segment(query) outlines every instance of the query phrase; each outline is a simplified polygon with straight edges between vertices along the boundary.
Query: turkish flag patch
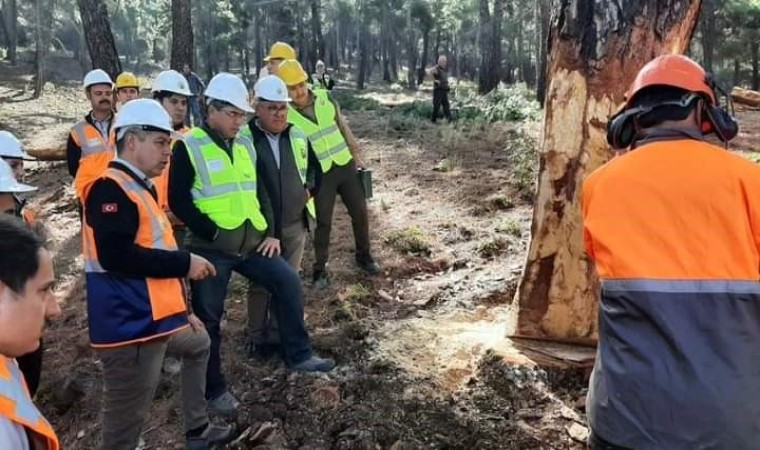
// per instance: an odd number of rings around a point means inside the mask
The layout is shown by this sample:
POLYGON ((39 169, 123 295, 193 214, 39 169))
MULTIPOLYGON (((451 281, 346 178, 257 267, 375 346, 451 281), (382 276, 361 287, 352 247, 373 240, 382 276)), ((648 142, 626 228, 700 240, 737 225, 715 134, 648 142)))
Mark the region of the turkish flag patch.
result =
POLYGON ((114 213, 118 212, 118 205, 115 203, 106 203, 102 205, 102 213, 114 213))

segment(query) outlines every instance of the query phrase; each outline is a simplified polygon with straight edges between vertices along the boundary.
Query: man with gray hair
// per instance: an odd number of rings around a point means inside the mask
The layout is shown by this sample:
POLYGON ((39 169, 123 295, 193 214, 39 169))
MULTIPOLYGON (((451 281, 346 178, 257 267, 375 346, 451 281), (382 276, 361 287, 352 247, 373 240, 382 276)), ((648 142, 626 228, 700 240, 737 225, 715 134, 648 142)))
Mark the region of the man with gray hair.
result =
MULTIPOLYGON (((316 217, 314 202, 318 171, 318 161, 303 131, 287 122, 289 98, 286 85, 279 77, 271 75, 259 80, 255 86, 255 116, 240 133, 252 143, 256 151, 259 182, 265 184, 272 207, 274 236, 280 240, 282 257, 296 272, 300 272, 306 238, 309 229, 314 229, 316 217)), ((275 317, 270 315, 270 295, 261 287, 253 283, 249 286, 248 309, 251 355, 263 361, 278 352, 280 340, 275 317)))
POLYGON ((430 76, 432 76, 434 84, 433 95, 433 105, 432 122, 436 124, 439 110, 442 106, 444 116, 449 122, 451 121, 450 102, 449 104, 448 94, 450 90, 447 67, 447 58, 444 54, 438 57, 437 65, 427 71, 430 76))

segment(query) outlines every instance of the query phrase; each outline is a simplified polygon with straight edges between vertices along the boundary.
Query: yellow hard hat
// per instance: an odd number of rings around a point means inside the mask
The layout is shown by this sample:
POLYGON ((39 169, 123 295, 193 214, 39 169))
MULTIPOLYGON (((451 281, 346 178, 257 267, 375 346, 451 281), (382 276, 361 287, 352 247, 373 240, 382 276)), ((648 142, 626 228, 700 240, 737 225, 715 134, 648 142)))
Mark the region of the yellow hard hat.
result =
POLYGON ((296 59, 296 53, 293 47, 286 43, 277 41, 273 44, 271 48, 268 56, 264 58, 264 62, 268 62, 273 59, 280 59, 285 60, 292 59, 296 59))
POLYGON ((140 88, 137 78, 133 73, 129 72, 123 72, 119 74, 116 80, 116 89, 126 88, 131 87, 138 89, 140 88))
POLYGON ((308 79, 308 76, 298 61, 294 59, 288 59, 279 64, 277 75, 284 81, 287 86, 292 87, 304 82, 308 79))

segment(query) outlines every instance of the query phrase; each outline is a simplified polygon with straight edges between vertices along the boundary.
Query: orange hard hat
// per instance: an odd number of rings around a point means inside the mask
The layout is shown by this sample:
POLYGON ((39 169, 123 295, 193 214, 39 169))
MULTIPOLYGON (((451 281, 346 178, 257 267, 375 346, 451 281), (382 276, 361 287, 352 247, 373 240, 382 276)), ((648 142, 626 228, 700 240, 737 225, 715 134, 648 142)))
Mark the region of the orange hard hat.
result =
POLYGON ((688 57, 680 54, 668 54, 657 57, 646 64, 639 72, 625 96, 626 102, 625 108, 630 107, 633 99, 641 90, 653 86, 670 86, 680 88, 687 91, 702 94, 715 106, 716 98, 715 93, 708 79, 708 75, 700 65, 688 57))

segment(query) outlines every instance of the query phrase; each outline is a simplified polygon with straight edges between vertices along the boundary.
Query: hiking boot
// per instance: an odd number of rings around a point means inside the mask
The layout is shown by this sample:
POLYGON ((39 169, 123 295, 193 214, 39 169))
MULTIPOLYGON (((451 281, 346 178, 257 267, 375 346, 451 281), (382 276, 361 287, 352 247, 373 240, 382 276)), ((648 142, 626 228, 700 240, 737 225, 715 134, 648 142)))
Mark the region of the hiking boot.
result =
POLYGON ((307 359, 290 367, 292 370, 304 372, 329 372, 334 368, 336 364, 334 360, 329 358, 324 358, 314 355, 307 359))
POLYGON ((371 257, 364 259, 357 259, 357 263, 358 267, 371 275, 377 275, 381 273, 381 269, 379 265, 371 257))
POLYGON ((315 290, 320 291, 324 289, 330 285, 330 280, 329 275, 326 270, 315 270, 313 276, 312 285, 315 290))
POLYGON ((200 436, 186 438, 186 450, 208 450, 218 445, 224 445, 234 440, 234 431, 232 426, 213 424, 209 424, 200 436))
POLYGON ((181 371, 181 361, 174 357, 167 356, 163 363, 162 369, 164 373, 171 375, 178 375, 181 371))
POLYGON ((209 410, 217 414, 228 417, 235 416, 240 405, 239 401, 228 391, 225 391, 224 393, 214 399, 209 401, 208 404, 209 410))

